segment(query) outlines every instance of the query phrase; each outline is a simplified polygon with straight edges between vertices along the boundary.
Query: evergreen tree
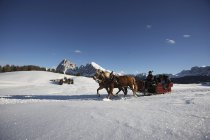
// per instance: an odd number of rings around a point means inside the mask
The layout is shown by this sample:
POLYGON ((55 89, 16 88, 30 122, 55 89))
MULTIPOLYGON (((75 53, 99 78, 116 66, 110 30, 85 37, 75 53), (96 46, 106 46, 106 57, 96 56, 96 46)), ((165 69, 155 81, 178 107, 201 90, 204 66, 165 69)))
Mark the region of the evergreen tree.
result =
POLYGON ((7 66, 6 64, 3 68, 3 72, 11 72, 11 66, 7 64, 7 66))
POLYGON ((17 67, 15 65, 11 65, 11 71, 17 71, 17 67))
POLYGON ((18 66, 12 65, 11 66, 7 64, 8 65, 2 66, 4 67, 0 66, 0 72, 5 72, 20 71, 46 71, 55 72, 55 69, 47 69, 44 67, 42 67, 31 65, 18 66))
POLYGON ((55 72, 57 71, 53 68, 52 67, 51 72, 55 72))

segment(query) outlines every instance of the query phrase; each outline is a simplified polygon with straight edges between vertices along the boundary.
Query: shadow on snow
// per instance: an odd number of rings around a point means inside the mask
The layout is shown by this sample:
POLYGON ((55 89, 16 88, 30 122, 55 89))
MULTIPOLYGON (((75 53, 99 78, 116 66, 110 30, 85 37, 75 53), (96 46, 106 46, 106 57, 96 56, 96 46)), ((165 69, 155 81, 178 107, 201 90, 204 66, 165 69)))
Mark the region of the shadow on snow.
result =
MULTIPOLYGON (((31 99, 36 100, 62 100, 60 101, 69 100, 91 100, 102 101, 105 97, 106 99, 106 95, 104 94, 105 95, 101 95, 101 97, 99 97, 96 95, 10 95, 7 97, 3 96, 5 97, 0 97, 1 98, 10 99, 14 99, 29 100, 31 99)), ((120 100, 121 98, 121 96, 116 96, 118 97, 113 97, 112 100, 120 100)), ((131 97, 129 96, 127 95, 127 97, 131 97)))

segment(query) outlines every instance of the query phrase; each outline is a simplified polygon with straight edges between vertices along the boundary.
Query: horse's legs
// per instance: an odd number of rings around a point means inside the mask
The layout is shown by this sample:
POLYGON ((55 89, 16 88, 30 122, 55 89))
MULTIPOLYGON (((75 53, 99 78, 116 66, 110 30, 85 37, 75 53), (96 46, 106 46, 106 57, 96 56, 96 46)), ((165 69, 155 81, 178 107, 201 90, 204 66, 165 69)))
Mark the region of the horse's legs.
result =
POLYGON ((97 93, 98 97, 100 97, 99 90, 103 89, 103 87, 101 86, 97 89, 97 93))
POLYGON ((111 99, 112 94, 113 96, 113 91, 114 87, 112 86, 110 86, 108 94, 108 99, 111 99))
POLYGON ((109 94, 109 89, 107 87, 105 88, 108 94, 107 97, 108 99, 110 92, 109 94))
POLYGON ((119 92, 122 91, 123 91, 124 95, 124 98, 127 94, 127 87, 121 87, 117 88, 119 89, 117 93, 116 94, 117 96, 119 92))
POLYGON ((127 94, 127 87, 124 87, 124 98, 127 94))
POLYGON ((123 92, 124 92, 123 88, 118 88, 118 92, 116 94, 117 96, 119 92, 123 90, 123 92))

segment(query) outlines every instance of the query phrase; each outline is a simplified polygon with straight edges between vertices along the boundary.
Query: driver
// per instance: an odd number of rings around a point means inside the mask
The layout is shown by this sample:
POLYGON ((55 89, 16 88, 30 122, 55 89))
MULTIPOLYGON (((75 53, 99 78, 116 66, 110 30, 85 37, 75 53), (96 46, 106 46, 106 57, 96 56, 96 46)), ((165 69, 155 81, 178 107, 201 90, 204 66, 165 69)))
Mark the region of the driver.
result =
POLYGON ((154 76, 152 74, 153 71, 149 71, 147 77, 146 77, 145 90, 147 91, 149 86, 151 85, 152 81, 154 81, 154 76))
POLYGON ((149 71, 148 74, 147 78, 145 79, 149 82, 152 82, 154 80, 154 76, 152 74, 153 71, 149 71))

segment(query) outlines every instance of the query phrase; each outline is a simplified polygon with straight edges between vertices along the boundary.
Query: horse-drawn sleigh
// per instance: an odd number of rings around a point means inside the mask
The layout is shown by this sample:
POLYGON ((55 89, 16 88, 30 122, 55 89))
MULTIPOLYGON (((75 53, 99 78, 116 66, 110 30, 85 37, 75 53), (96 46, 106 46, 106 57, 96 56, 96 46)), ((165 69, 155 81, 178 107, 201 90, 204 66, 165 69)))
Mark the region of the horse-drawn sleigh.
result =
POLYGON ((147 79, 143 80, 136 80, 136 82, 138 89, 138 90, 136 91, 141 92, 145 95, 160 94, 170 93, 171 91, 172 86, 173 88, 173 84, 169 77, 166 75, 159 75, 155 76, 151 79, 150 80, 147 76, 147 79))
POLYGON ((121 91, 125 92, 124 93, 124 96, 127 95, 127 88, 129 87, 132 91, 134 96, 137 96, 136 92, 144 93, 142 94, 144 95, 159 94, 163 94, 169 92, 171 92, 171 88, 173 85, 168 76, 164 75, 162 75, 151 77, 151 71, 150 71, 148 76, 147 79, 143 80, 138 80, 131 76, 117 76, 112 73, 114 72, 111 72, 111 73, 99 70, 97 70, 96 73, 93 78, 95 80, 99 83, 99 89, 98 87, 97 92, 98 96, 100 96, 99 91, 100 90, 104 88, 107 90, 108 94, 107 98, 111 98, 111 97, 113 94, 113 90, 114 88, 118 88, 119 91, 115 94, 117 94, 121 91))

